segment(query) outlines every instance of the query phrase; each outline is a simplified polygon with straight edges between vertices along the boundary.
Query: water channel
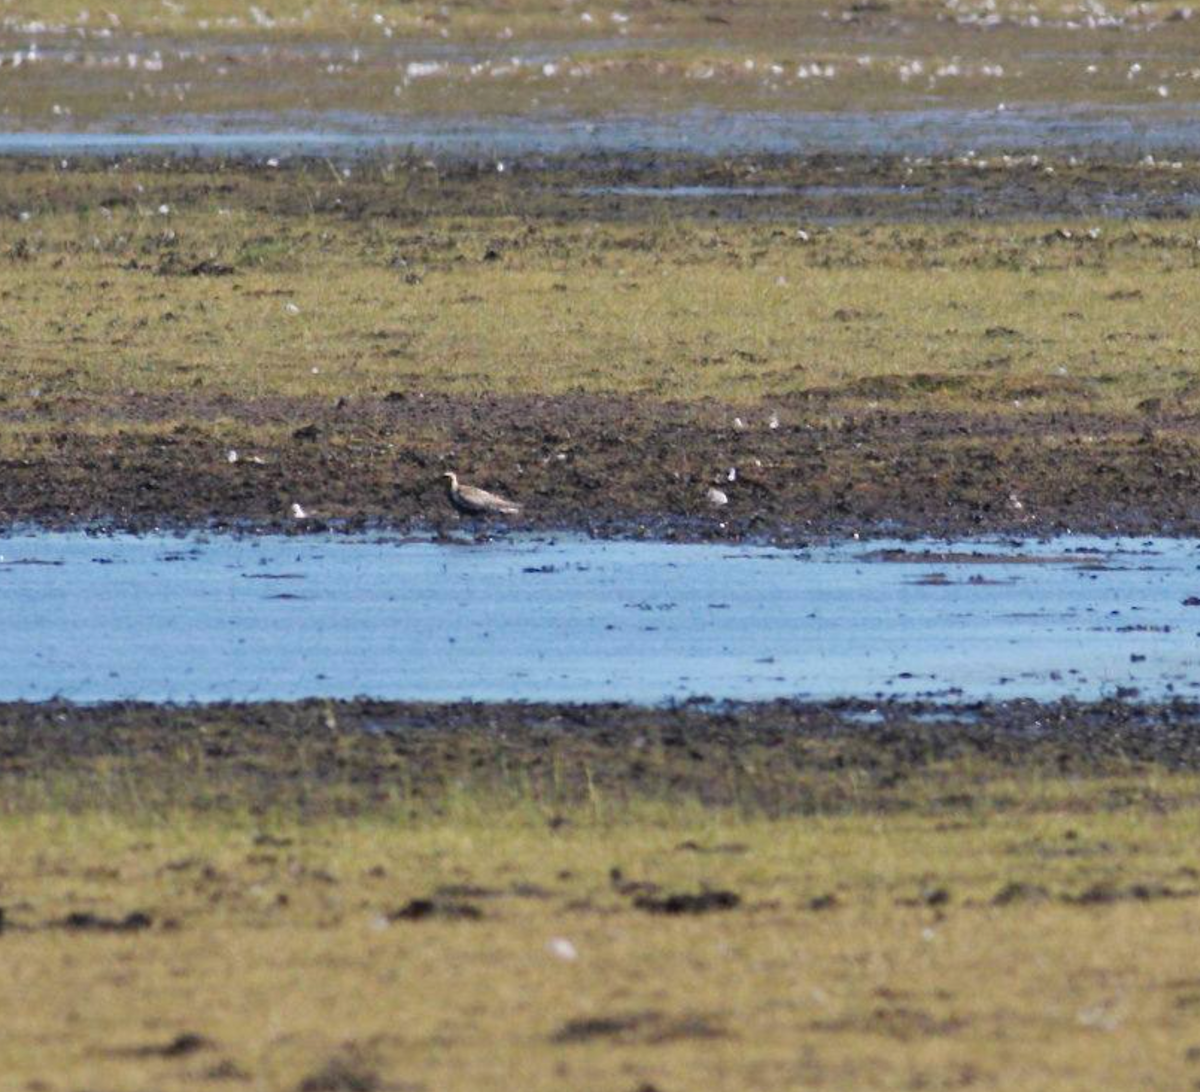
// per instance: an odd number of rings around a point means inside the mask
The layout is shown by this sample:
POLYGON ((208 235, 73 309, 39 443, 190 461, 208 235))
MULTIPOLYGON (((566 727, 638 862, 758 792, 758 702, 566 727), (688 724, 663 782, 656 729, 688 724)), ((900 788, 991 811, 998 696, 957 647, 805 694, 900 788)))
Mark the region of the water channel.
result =
POLYGON ((388 535, 97 535, 19 531, 0 539, 0 699, 211 701, 365 696, 420 700, 532 700, 665 702, 703 696, 715 699, 930 697, 935 699, 1195 696, 1200 689, 1200 541, 1066 539, 1038 542, 848 542, 801 549, 522 536, 453 543, 388 535))

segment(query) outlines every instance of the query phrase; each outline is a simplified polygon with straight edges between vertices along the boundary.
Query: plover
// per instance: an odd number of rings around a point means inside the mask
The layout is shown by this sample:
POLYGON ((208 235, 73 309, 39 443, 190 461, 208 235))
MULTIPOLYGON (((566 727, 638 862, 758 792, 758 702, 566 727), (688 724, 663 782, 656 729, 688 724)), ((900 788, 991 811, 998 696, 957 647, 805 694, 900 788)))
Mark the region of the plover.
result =
POLYGON ((521 506, 500 496, 469 485, 460 485, 454 472, 445 472, 442 476, 446 481, 449 500, 460 512, 471 515, 482 515, 499 514, 516 516, 521 513, 521 506))

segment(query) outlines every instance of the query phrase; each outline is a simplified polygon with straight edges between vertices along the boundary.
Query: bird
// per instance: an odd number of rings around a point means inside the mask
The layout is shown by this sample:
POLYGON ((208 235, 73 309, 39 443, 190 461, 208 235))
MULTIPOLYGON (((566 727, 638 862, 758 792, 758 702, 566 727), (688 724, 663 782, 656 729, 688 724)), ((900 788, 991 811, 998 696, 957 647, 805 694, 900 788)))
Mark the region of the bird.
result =
POLYGON ((449 500, 457 510, 470 515, 484 515, 499 514, 516 516, 520 514, 521 506, 500 496, 469 485, 460 485, 455 473, 447 471, 442 476, 446 481, 449 500))

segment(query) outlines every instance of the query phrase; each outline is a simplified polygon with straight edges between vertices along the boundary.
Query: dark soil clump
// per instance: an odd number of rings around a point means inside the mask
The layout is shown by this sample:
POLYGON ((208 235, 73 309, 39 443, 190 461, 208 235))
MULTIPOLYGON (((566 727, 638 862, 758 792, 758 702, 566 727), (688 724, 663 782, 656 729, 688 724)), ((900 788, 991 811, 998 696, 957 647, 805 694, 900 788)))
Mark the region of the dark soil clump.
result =
POLYGON ((461 921, 477 921, 483 918, 483 913, 478 907, 466 902, 443 898, 422 898, 411 900, 401 908, 386 915, 389 921, 418 921, 434 919, 461 921))
POLYGON ((73 932, 130 933, 150 929, 153 925, 153 920, 146 912, 134 911, 120 918, 112 918, 90 912, 77 911, 69 914, 55 924, 60 928, 73 932))
POLYGON ((715 890, 696 893, 673 893, 661 898, 648 895, 640 896, 634 900, 634 906, 651 913, 675 916, 680 915, 694 915, 733 909, 741 904, 741 897, 735 892, 723 890, 715 890))

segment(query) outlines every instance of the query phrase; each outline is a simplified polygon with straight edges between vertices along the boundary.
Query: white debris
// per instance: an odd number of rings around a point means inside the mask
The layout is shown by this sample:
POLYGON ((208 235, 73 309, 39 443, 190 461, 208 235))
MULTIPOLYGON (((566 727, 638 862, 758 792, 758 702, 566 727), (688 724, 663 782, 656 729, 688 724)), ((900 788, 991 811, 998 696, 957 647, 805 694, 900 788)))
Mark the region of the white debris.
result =
POLYGON ((439 62, 428 62, 412 61, 405 67, 406 76, 410 79, 424 78, 438 74, 445 70, 445 65, 439 62))
POLYGON ((547 947, 552 955, 565 961, 575 961, 578 957, 578 952, 575 946, 569 939, 562 937, 555 937, 548 942, 547 947))
POLYGON ((731 467, 727 472, 726 476, 726 480, 731 483, 737 481, 737 470, 735 467, 731 467))
POLYGON ((1121 1021, 1119 1014, 1113 1011, 1109 1004, 1102 1003, 1084 1008, 1077 1013, 1077 1020, 1080 1025, 1104 1031, 1113 1031, 1118 1027, 1121 1021))
POLYGON ((768 421, 768 428, 772 430, 777 430, 780 426, 780 422, 776 413, 772 413, 768 421))
POLYGON ((308 514, 302 506, 296 502, 291 505, 291 516, 295 519, 300 520, 308 518, 308 514))
POLYGON ((293 302, 289 302, 285 305, 285 309, 289 314, 296 315, 300 314, 300 308, 293 302))
POLYGON ((707 499, 712 506, 717 507, 722 507, 728 504, 728 495, 723 491, 714 487, 710 487, 706 494, 707 499))
MULTIPOLYGON (((744 431, 746 427, 745 423, 742 418, 736 416, 733 420, 733 427, 738 431, 744 431)), ((1197 240, 1197 245, 1200 246, 1200 239, 1197 240)))
POLYGON ((164 216, 169 215, 171 210, 169 204, 163 203, 158 208, 158 214, 164 216))
POLYGON ((234 449, 230 449, 227 453, 227 462, 231 464, 236 464, 239 460, 239 453, 234 449))

